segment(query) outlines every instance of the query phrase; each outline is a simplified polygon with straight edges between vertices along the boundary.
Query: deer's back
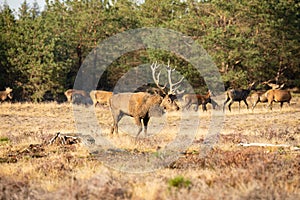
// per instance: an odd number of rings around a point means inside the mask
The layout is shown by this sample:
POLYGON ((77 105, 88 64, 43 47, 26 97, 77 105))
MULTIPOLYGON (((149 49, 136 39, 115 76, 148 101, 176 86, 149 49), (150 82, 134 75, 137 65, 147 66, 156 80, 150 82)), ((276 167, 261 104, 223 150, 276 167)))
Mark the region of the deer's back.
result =
POLYGON ((290 101, 291 99, 291 95, 290 91, 284 90, 272 90, 274 89, 267 91, 266 96, 267 98, 275 101, 280 102, 290 101))
POLYGON ((231 89, 233 90, 229 90, 227 93, 228 97, 233 100, 236 101, 238 101, 245 100, 248 96, 250 92, 250 90, 240 89, 231 89))

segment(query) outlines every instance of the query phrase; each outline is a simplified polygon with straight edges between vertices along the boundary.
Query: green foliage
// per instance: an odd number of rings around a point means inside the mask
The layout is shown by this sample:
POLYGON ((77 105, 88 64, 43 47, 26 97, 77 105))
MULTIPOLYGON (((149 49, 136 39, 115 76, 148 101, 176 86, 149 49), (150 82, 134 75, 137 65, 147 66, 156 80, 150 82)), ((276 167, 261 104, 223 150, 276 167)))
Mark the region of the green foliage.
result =
POLYGON ((190 180, 186 179, 182 176, 177 176, 173 178, 168 180, 168 185, 171 189, 172 187, 179 188, 187 188, 191 187, 192 182, 190 180))
POLYGON ((223 79, 225 86, 231 86, 233 88, 240 88, 245 86, 249 84, 248 79, 247 81, 248 76, 247 71, 237 70, 239 71, 230 71, 226 74, 223 77, 223 79))
MULTIPOLYGON (((7 5, 0 6, 0 89, 10 85, 17 92, 13 97, 22 100, 41 101, 46 99, 45 94, 51 93, 52 98, 57 100, 64 90, 73 87, 74 81, 81 65, 86 58, 100 42, 111 36, 127 30, 144 27, 162 27, 180 32, 191 37, 207 51, 215 63, 224 80, 226 87, 246 87, 249 82, 256 81, 262 82, 269 80, 279 83, 286 83, 286 86, 299 86, 300 67, 300 40, 299 11, 300 3, 296 1, 269 1, 265 0, 259 1, 228 1, 214 0, 210 1, 148 0, 141 4, 129 0, 105 1, 90 0, 84 1, 52 1, 46 0, 46 7, 42 12, 35 3, 32 7, 24 1, 16 17, 7 5)), ((96 62, 91 68, 92 75, 84 87, 91 88, 98 84, 98 88, 112 90, 117 81, 130 69, 139 65, 156 61, 166 64, 168 61, 180 74, 184 75, 187 80, 197 92, 202 93, 206 91, 205 74, 201 74, 187 61, 175 54, 161 50, 151 49, 142 49, 138 51, 126 53, 112 63, 101 78, 99 84, 97 76, 98 71, 96 62)), ((150 44, 156 41, 145 41, 145 43, 150 44)), ((101 56, 95 53, 95 60, 101 56)), ((214 83, 211 76, 209 82, 214 83)), ((165 42, 173 45, 172 41, 165 42)), ((129 41, 121 41, 125 43, 129 41)))
POLYGON ((0 137, 0 146, 2 144, 6 144, 10 142, 10 139, 7 137, 0 137))

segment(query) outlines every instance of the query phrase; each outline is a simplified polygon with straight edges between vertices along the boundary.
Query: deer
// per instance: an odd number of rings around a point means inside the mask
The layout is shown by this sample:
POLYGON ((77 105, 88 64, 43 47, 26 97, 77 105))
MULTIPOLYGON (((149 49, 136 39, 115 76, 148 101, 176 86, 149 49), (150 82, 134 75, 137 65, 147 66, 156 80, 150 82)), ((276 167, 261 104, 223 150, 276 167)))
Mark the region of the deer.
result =
POLYGON ((286 102, 290 105, 290 101, 292 97, 290 91, 287 90, 271 89, 265 93, 265 97, 266 97, 268 102, 268 106, 272 111, 272 103, 273 101, 278 102, 280 102, 280 106, 282 110, 283 103, 286 102))
POLYGON ((65 91, 65 93, 64 93, 67 99, 67 103, 68 102, 71 104, 73 100, 73 96, 75 95, 79 96, 77 95, 80 95, 84 97, 88 97, 87 93, 83 90, 71 89, 67 89, 69 90, 65 91))
POLYGON ((225 107, 227 103, 228 102, 229 102, 228 106, 230 113, 231 111, 231 105, 236 101, 238 101, 239 103, 239 112, 240 110, 240 103, 241 101, 245 101, 244 102, 247 107, 248 110, 249 108, 246 98, 247 100, 248 95, 249 95, 251 90, 254 89, 256 82, 251 83, 247 89, 232 89, 226 92, 226 97, 227 97, 224 103, 223 108, 223 112, 225 111, 225 107))
POLYGON ((253 92, 255 93, 251 94, 250 98, 252 103, 252 111, 253 111, 255 107, 259 102, 264 103, 268 102, 268 100, 266 96, 265 95, 266 91, 256 91, 258 92, 253 92))
MULTIPOLYGON (((253 111, 255 107, 259 102, 264 103, 268 102, 268 100, 265 94, 266 94, 266 93, 265 89, 264 91, 257 91, 252 94, 251 94, 250 98, 252 103, 252 111, 253 111)), ((285 85, 284 83, 280 85, 278 84, 271 83, 271 80, 268 81, 262 82, 263 85, 267 85, 270 88, 276 90, 274 89, 281 90, 285 85)))
POLYGON ((9 87, 7 87, 4 91, 0 91, 0 97, 2 102, 6 100, 8 96, 9 99, 12 99, 11 92, 12 94, 12 89, 9 87))
POLYGON ((208 90, 207 94, 203 95, 199 94, 187 94, 183 95, 182 99, 184 103, 183 107, 182 105, 182 110, 190 110, 188 109, 192 106, 191 105, 195 104, 194 111, 197 112, 198 110, 198 106, 201 105, 202 105, 202 109, 203 111, 207 111, 206 103, 210 103, 213 105, 213 109, 215 109, 216 105, 217 107, 218 105, 215 101, 211 99, 211 96, 212 94, 210 90, 208 90))
POLYGON ((262 82, 263 85, 267 85, 269 88, 274 89, 281 89, 286 85, 284 83, 280 85, 273 83, 271 83, 271 80, 266 81, 262 82))
POLYGON ((159 79, 161 71, 156 73, 159 68, 157 62, 150 65, 152 72, 152 77, 156 85, 161 91, 164 95, 156 94, 151 94, 147 92, 125 93, 113 94, 110 99, 109 104, 111 112, 113 119, 113 123, 111 127, 111 134, 115 133, 118 134, 118 123, 122 118, 125 115, 133 117, 138 128, 136 139, 142 131, 142 121, 144 126, 144 133, 147 137, 147 126, 151 116, 151 110, 159 108, 160 110, 167 111, 178 111, 179 109, 174 97, 176 92, 180 93, 184 91, 178 91, 180 84, 184 77, 176 83, 172 83, 171 78, 171 74, 173 70, 169 65, 166 67, 168 72, 168 79, 170 87, 169 86, 169 91, 167 94, 164 90, 166 86, 162 87, 159 84, 159 79))
POLYGON ((90 96, 93 102, 94 107, 95 107, 99 104, 103 106, 103 105, 107 105, 108 107, 109 103, 109 99, 112 97, 113 93, 113 92, 101 90, 93 90, 90 92, 90 96))

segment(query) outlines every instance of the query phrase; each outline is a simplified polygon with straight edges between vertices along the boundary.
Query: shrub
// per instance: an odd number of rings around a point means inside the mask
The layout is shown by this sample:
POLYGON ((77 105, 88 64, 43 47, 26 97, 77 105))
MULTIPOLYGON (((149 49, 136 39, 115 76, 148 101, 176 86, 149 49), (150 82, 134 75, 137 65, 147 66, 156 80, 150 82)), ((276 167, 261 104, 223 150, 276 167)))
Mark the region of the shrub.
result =
POLYGON ((191 185, 191 181, 187 179, 186 179, 182 176, 176 176, 176 177, 169 180, 168 183, 169 187, 172 188, 170 187, 183 188, 189 188, 191 185))

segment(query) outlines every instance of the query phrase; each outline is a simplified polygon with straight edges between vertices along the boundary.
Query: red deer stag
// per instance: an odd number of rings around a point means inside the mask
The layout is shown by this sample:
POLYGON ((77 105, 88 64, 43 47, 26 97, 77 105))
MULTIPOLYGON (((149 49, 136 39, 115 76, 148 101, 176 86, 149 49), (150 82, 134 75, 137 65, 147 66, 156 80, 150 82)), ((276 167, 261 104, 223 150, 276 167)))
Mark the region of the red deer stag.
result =
POLYGON ((193 104, 197 105, 194 107, 195 112, 199 110, 198 109, 199 105, 202 105, 202 109, 203 111, 207 111, 206 103, 211 103, 213 107, 214 110, 217 105, 218 107, 218 105, 215 101, 211 99, 211 91, 209 90, 206 95, 196 94, 186 94, 182 97, 183 101, 182 111, 183 110, 189 110, 189 109, 193 104))
MULTIPOLYGON (((153 79, 158 87, 164 94, 163 96, 156 94, 150 94, 146 92, 130 93, 123 93, 115 94, 111 97, 110 102, 110 107, 113 118, 113 124, 111 128, 111 135, 115 132, 118 133, 118 123, 124 115, 127 115, 133 117, 138 128, 136 139, 142 130, 142 120, 143 122, 145 135, 147 135, 147 126, 151 116, 151 109, 159 107, 161 111, 163 109, 169 111, 179 110, 178 106, 172 97, 172 96, 176 96, 170 93, 168 94, 164 93, 164 88, 159 85, 159 81, 160 71, 157 76, 155 71, 160 67, 156 63, 152 63, 151 67, 153 79)), ((168 78, 170 86, 170 92, 174 92, 178 90, 178 86, 182 80, 174 84, 171 81, 171 73, 173 70, 168 66, 167 68, 168 72, 168 78)))
POLYGON ((103 105, 109 105, 109 100, 113 94, 113 93, 109 91, 97 90, 93 90, 90 92, 90 96, 93 102, 93 105, 96 107, 98 104, 103 105))
POLYGON ((68 89, 68 90, 64 92, 66 93, 64 93, 67 99, 67 102, 72 103, 73 99, 73 96, 77 96, 77 97, 81 96, 85 98, 89 97, 88 96, 87 94, 84 90, 68 89))
POLYGON ((238 101, 239 103, 239 112, 240 110, 240 103, 241 101, 245 101, 244 102, 247 107, 248 110, 249 108, 246 98, 247 99, 248 96, 251 90, 254 89, 255 85, 256 82, 253 82, 253 83, 249 85, 248 89, 232 89, 226 92, 226 96, 227 96, 225 103, 224 101, 223 109, 223 113, 225 110, 225 106, 227 102, 229 102, 228 106, 230 112, 231 110, 231 105, 236 101, 238 101))
POLYGON ((265 94, 266 99, 267 97, 268 103, 268 108, 269 106, 272 111, 272 103, 273 101, 278 102, 280 102, 280 107, 282 108, 284 102, 287 102, 290 106, 290 101, 292 97, 290 91, 286 90, 282 90, 272 89, 270 90, 268 90, 265 94))
MULTIPOLYGON (((253 111, 255 107, 259 102, 264 103, 268 102, 268 100, 266 96, 265 97, 266 91, 258 91, 251 94, 250 98, 252 103, 252 111, 253 111)), ((271 80, 267 81, 266 81, 261 84, 266 85, 269 87, 273 89, 277 89, 280 90, 286 85, 284 84, 279 85, 277 84, 271 83, 271 80)))
POLYGON ((0 95, 1 101, 5 101, 7 98, 7 97, 11 99, 12 99, 11 93, 12 91, 13 90, 9 87, 8 87, 4 90, 6 91, 0 91, 0 95))
POLYGON ((261 84, 266 85, 270 88, 273 89, 281 89, 285 86, 284 82, 282 85, 275 84, 270 82, 272 81, 271 80, 267 80, 269 81, 266 81, 261 84))

